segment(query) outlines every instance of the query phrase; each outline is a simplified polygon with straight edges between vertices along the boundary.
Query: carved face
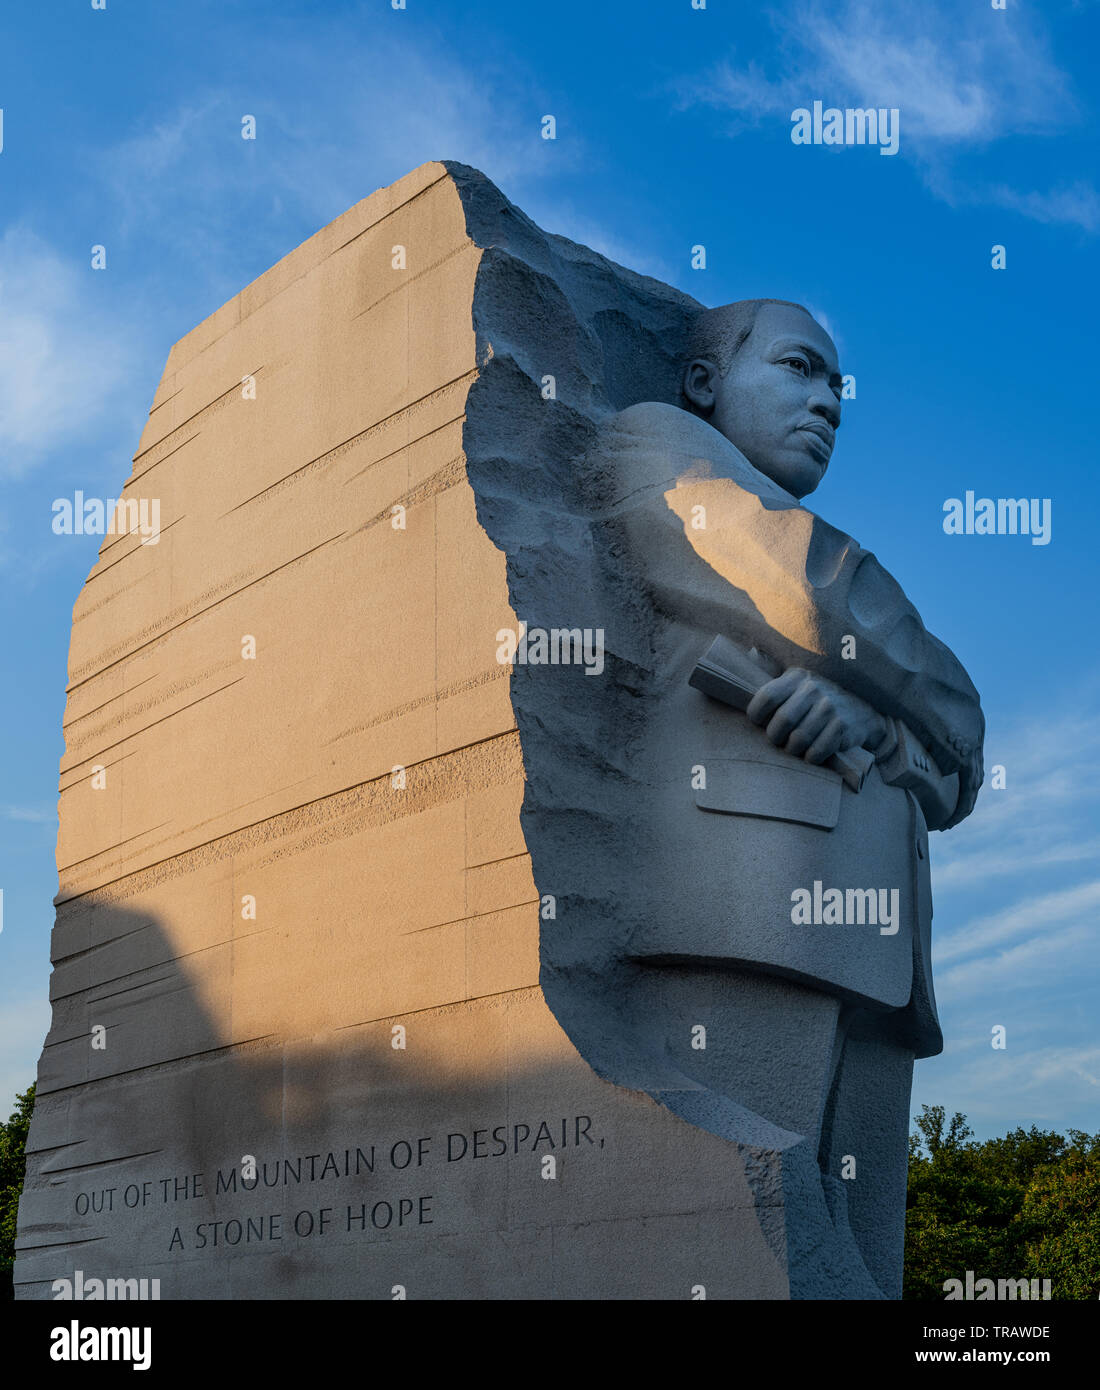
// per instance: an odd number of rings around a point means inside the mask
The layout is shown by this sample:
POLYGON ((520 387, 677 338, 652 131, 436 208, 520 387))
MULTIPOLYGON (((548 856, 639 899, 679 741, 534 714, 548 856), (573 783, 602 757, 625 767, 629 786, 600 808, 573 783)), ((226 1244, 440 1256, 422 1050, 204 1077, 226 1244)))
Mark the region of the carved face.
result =
POLYGON ((762 305, 758 311, 751 334, 734 357, 724 378, 711 362, 697 361, 689 365, 685 390, 702 414, 746 456, 751 464, 796 497, 806 496, 818 486, 828 465, 841 415, 840 398, 841 380, 836 349, 830 337, 812 317, 798 308, 782 305, 762 305))

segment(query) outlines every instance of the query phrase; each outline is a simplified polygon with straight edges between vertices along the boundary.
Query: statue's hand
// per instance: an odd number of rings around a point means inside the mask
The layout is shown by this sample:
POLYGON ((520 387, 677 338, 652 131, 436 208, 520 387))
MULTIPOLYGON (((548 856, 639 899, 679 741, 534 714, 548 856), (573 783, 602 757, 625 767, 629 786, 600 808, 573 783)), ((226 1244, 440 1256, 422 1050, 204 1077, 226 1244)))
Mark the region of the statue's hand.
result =
POLYGON ((835 683, 801 668, 792 667, 760 688, 745 711, 752 722, 766 727, 767 738, 775 745, 814 764, 822 763, 835 753, 859 746, 875 749, 887 733, 886 723, 871 706, 835 683))
POLYGON ((942 828, 949 829, 959 823, 969 815, 973 809, 984 776, 982 754, 980 747, 963 760, 959 768, 959 796, 954 813, 942 828))

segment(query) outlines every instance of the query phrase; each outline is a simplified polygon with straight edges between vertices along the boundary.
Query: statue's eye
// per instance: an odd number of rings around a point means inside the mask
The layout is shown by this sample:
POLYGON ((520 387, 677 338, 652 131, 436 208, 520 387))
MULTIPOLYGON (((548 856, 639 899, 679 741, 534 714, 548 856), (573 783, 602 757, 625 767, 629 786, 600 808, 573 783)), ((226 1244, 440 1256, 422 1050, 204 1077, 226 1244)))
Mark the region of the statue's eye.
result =
POLYGON ((788 365, 792 367, 805 377, 809 377, 810 373, 809 365, 804 358, 797 357, 791 357, 783 360, 783 365, 788 365))

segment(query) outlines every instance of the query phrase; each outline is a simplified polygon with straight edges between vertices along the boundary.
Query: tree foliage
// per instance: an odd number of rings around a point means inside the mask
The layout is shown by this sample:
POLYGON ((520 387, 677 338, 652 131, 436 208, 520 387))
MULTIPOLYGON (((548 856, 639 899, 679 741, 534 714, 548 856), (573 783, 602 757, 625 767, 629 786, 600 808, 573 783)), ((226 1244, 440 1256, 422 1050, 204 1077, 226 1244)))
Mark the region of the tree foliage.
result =
POLYGON ((14 1261, 14 1249, 18 1205, 25 1174, 25 1145, 34 1103, 35 1088, 33 1083, 26 1092, 16 1096, 17 1107, 6 1124, 0 1124, 0 1272, 9 1271, 14 1261))
POLYGON ((1053 1299, 1096 1299, 1100 1293, 1100 1137, 1071 1129, 1066 1136, 1033 1127, 980 1143, 974 1141, 965 1116, 956 1112, 948 1121, 943 1107, 925 1105, 910 1138, 905 1257, 905 1298, 943 1300, 946 1279, 965 1279, 968 1269, 976 1279, 1050 1279, 1053 1299))

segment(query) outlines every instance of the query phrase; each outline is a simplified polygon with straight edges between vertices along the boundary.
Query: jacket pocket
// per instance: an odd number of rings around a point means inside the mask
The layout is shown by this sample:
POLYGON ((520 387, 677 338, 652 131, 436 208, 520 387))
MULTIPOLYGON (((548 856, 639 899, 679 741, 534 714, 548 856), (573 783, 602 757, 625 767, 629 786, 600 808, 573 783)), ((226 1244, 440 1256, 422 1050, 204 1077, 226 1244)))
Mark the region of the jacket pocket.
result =
POLYGON ((789 821, 828 830, 834 828, 838 821, 843 780, 836 772, 792 759, 784 763, 754 758, 708 758, 705 763, 706 788, 695 789, 695 804, 705 811, 789 821))

